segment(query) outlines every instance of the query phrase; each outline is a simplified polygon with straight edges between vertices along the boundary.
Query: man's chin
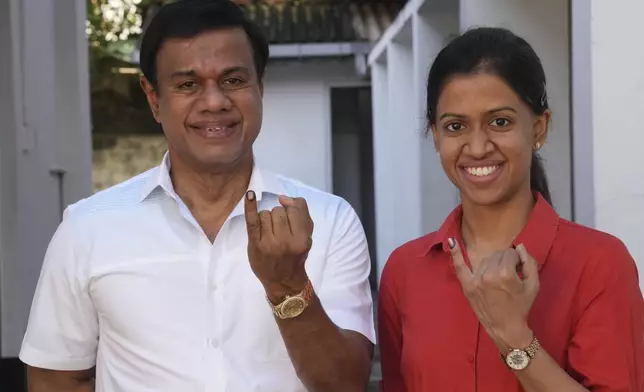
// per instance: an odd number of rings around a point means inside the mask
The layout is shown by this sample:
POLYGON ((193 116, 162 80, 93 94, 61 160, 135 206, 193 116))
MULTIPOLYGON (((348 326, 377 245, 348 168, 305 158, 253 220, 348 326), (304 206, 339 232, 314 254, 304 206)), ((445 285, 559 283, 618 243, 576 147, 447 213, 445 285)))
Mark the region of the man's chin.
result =
POLYGON ((245 154, 241 153, 230 153, 230 151, 226 151, 219 153, 215 153, 211 151, 207 153, 195 154, 195 160, 198 165, 203 168, 210 168, 214 169, 227 168, 233 168, 245 161, 243 158, 245 154))

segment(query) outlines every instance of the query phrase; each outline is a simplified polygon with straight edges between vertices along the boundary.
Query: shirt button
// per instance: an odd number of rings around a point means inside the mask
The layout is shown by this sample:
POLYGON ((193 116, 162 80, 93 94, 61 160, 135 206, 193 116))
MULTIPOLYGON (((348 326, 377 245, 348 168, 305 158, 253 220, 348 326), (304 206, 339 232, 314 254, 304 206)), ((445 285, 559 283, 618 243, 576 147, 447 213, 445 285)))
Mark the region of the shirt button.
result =
POLYGON ((475 361, 475 357, 474 355, 470 355, 468 356, 468 360, 470 363, 474 363, 475 361))
POLYGON ((212 338, 208 339, 208 345, 213 348, 214 348, 218 347, 217 340, 215 338, 212 338))

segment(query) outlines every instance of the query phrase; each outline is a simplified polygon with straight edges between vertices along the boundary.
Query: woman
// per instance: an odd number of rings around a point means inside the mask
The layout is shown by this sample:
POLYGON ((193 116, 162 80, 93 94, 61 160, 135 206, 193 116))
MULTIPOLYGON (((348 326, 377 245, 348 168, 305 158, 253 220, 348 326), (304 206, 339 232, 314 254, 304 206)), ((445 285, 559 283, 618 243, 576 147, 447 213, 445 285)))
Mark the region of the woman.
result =
POLYGON ((482 28, 463 33, 439 53, 430 71, 427 86, 427 121, 445 172, 459 191, 462 204, 451 213, 438 231, 403 245, 391 254, 382 275, 378 318, 384 392, 517 391, 544 392, 595 391, 644 392, 644 304, 634 261, 621 241, 607 234, 561 219, 553 209, 544 170, 536 153, 546 142, 550 117, 543 70, 539 59, 528 43, 505 29, 482 28))

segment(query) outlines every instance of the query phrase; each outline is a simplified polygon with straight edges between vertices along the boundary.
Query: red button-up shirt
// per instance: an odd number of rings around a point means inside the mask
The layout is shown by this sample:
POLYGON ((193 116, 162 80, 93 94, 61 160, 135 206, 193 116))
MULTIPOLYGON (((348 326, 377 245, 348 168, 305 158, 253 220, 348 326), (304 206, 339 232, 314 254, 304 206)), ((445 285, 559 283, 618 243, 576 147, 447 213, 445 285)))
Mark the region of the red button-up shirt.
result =
MULTIPOLYGON (((591 391, 612 392, 644 392, 644 303, 639 286, 636 265, 622 242, 607 234, 563 220, 539 194, 527 224, 513 244, 523 244, 539 265, 540 290, 530 313, 529 325, 549 355, 576 380, 591 391)), ((500 360, 499 351, 480 324, 463 293, 451 262, 446 240, 451 236, 461 241, 460 223, 462 212, 460 207, 453 211, 438 231, 407 243, 393 252, 383 271, 380 288, 378 323, 383 379, 381 385, 383 392, 511 392, 523 390, 515 374, 500 360)))

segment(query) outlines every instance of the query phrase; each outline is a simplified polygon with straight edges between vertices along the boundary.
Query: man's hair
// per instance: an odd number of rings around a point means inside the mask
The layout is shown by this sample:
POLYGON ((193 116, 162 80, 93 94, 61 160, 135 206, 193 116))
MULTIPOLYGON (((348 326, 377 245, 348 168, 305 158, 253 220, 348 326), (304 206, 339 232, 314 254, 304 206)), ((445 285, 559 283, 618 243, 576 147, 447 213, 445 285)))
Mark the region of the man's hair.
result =
POLYGON ((247 35, 252 48, 255 68, 259 79, 263 78, 269 55, 269 46, 268 42, 258 26, 246 17, 244 10, 230 0, 177 0, 164 5, 153 18, 143 35, 140 51, 140 67, 143 74, 153 87, 157 88, 157 55, 162 45, 166 40, 174 38, 191 38, 203 33, 220 29, 238 27, 243 29, 247 35))

